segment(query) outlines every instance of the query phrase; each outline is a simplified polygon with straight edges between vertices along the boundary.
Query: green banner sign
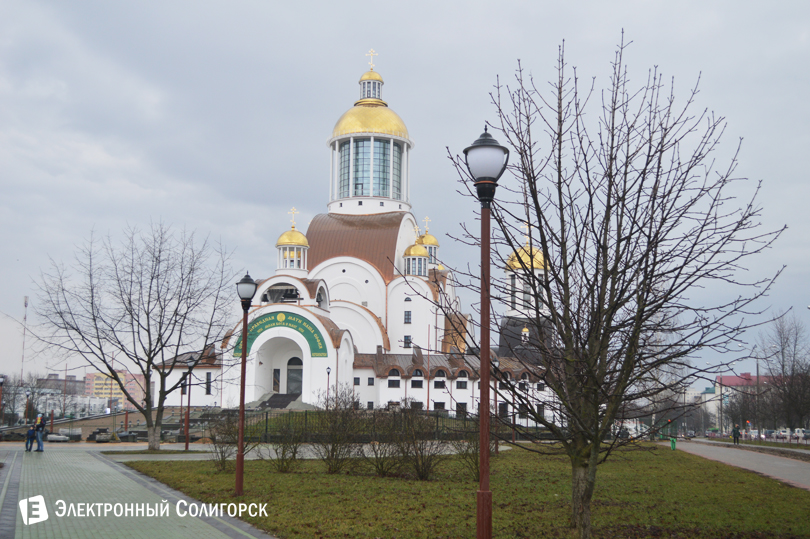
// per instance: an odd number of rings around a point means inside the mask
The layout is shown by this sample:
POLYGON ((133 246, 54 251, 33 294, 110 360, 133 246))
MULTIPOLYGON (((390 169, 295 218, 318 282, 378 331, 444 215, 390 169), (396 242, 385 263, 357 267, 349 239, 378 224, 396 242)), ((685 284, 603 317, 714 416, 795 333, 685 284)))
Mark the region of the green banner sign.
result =
MULTIPOLYGON (((327 357, 328 353, 325 342, 321 333, 309 320, 299 315, 288 312, 275 312, 258 317, 248 324, 247 350, 249 355, 252 346, 259 335, 266 330, 278 327, 284 327, 292 329, 303 335, 309 345, 311 357, 327 357)), ((234 356, 242 356, 242 338, 241 334, 234 349, 234 356)))

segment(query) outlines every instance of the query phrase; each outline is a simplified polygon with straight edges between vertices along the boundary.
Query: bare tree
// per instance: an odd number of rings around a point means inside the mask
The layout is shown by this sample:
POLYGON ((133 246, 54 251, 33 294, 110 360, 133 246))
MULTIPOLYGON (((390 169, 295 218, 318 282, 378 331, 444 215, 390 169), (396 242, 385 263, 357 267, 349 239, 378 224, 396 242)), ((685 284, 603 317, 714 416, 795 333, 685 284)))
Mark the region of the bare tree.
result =
POLYGON ((806 326, 792 313, 777 316, 772 322, 768 331, 761 335, 759 344, 766 356, 769 377, 767 390, 772 393, 774 410, 777 419, 785 426, 791 428, 805 428, 810 418, 810 342, 806 326))
POLYGON ((228 266, 228 256, 221 246, 214 246, 206 239, 198 243, 193 233, 176 233, 168 226, 158 222, 145 232, 128 227, 119 246, 109 237, 99 242, 93 234, 84 245, 78 248, 72 265, 68 267, 54 261, 38 282, 39 299, 36 311, 44 326, 40 341, 69 355, 79 354, 98 372, 112 377, 132 405, 143 414, 149 434, 149 449, 159 449, 161 425, 167 396, 180 387, 180 376, 172 385, 167 382, 176 367, 187 374, 196 366, 196 361, 178 361, 182 354, 197 352, 195 358, 202 358, 202 352, 221 339, 226 329, 227 305, 233 275, 228 266), (140 387, 143 399, 128 387, 120 371, 142 376, 140 387))
MULTIPOLYGON (((491 210, 496 224, 492 249, 518 254, 510 260, 522 300, 510 305, 510 283, 494 284, 493 310, 513 310, 533 337, 510 351, 531 375, 543 380, 554 397, 540 402, 512 384, 498 392, 559 441, 572 466, 572 525, 583 539, 591 536, 591 503, 598 467, 622 441, 615 439, 605 442, 616 422, 644 412, 660 400, 670 400, 702 373, 689 360, 708 348, 718 353, 735 353, 741 333, 751 325, 744 316, 759 314, 751 303, 767 292, 774 278, 743 280, 737 269, 749 267, 747 259, 769 247, 782 231, 759 231, 756 187, 748 200, 736 202, 742 178, 735 177, 736 153, 726 168, 715 170, 714 155, 724 129, 724 120, 704 110, 693 115, 696 87, 681 105, 657 69, 652 69, 638 88, 632 88, 624 59, 626 44, 622 41, 616 52, 609 83, 603 92, 594 92, 595 82, 582 87, 576 71, 567 66, 561 46, 556 73, 547 94, 518 66, 514 86, 498 85, 492 96, 498 117, 493 127, 511 149, 511 178, 505 177, 491 210)), ((461 158, 451 156, 469 194, 473 195, 470 179, 461 158)), ((467 274, 471 287, 478 287, 476 274, 467 274)), ((531 450, 546 451, 544 444, 531 444, 531 450)), ((477 244, 474 233, 461 240, 477 244)))

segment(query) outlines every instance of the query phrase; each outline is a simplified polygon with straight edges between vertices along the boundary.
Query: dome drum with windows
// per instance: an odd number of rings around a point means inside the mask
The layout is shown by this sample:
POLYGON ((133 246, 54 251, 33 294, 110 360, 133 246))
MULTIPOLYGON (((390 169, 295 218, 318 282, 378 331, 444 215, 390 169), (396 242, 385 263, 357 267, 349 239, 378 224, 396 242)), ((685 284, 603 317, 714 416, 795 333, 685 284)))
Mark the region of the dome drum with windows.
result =
POLYGON ((384 82, 379 73, 374 71, 372 62, 370 70, 360 78, 361 96, 354 106, 342 115, 335 125, 329 143, 331 153, 330 212, 364 214, 410 210, 409 197, 409 153, 413 146, 404 122, 382 99, 381 93, 384 82))

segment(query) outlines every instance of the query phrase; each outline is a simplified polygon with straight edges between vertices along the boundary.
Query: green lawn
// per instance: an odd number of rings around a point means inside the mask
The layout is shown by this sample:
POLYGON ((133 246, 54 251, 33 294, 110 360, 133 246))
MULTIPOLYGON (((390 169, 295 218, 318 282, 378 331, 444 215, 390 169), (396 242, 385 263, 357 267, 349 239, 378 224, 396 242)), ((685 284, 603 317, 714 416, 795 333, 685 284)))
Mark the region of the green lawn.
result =
MULTIPOLYGON (((594 536, 604 538, 672 537, 687 538, 735 538, 810 537, 810 493, 755 474, 681 452, 654 446, 650 451, 620 451, 599 469, 593 507, 594 536)), ((404 478, 381 478, 360 474, 328 476, 318 461, 306 461, 298 473, 282 474, 271 472, 268 462, 246 461, 244 502, 267 503, 269 518, 246 518, 250 523, 282 538, 471 538, 475 536, 475 493, 478 484, 465 477, 461 467, 453 460, 447 461, 434 481, 420 482, 404 478)), ((570 509, 570 467, 565 456, 538 456, 515 448, 494 459, 491 481, 494 501, 494 538, 570 537, 567 521, 570 509)), ((216 473, 212 463, 204 461, 152 461, 127 464, 203 502, 233 502, 234 473, 216 473)))

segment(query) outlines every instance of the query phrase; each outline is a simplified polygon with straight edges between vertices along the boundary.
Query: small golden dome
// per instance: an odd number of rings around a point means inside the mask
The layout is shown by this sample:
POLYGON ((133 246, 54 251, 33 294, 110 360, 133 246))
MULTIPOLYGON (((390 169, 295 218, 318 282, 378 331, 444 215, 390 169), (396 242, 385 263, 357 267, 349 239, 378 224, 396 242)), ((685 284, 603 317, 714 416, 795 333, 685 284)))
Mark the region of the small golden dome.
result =
POLYGON ((305 235, 299 231, 295 229, 294 224, 292 229, 285 232, 280 236, 276 244, 276 247, 289 246, 294 246, 309 247, 308 241, 305 235))
POLYGON ((445 268, 442 264, 438 264, 437 269, 441 271, 444 270, 445 270, 445 268))
POLYGON ((360 82, 371 80, 382 82, 384 82, 380 74, 372 70, 369 70, 360 78, 360 82))
POLYGON ((428 258, 429 254, 426 248, 419 244, 415 244, 405 249, 404 257, 423 257, 428 258))
POLYGON ((428 233, 424 233, 426 234, 421 235, 417 241, 418 244, 423 245, 427 245, 439 247, 439 243, 437 239, 432 235, 428 233))
POLYGON ((512 270, 520 270, 524 267, 534 270, 546 268, 544 257, 540 249, 526 246, 519 249, 511 254, 506 264, 507 269, 512 270))
POLYGON ((403 120, 380 99, 367 98, 359 101, 338 120, 333 130, 332 138, 355 133, 376 133, 393 135, 403 138, 409 138, 408 132, 403 120))

